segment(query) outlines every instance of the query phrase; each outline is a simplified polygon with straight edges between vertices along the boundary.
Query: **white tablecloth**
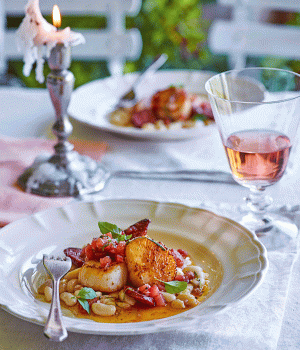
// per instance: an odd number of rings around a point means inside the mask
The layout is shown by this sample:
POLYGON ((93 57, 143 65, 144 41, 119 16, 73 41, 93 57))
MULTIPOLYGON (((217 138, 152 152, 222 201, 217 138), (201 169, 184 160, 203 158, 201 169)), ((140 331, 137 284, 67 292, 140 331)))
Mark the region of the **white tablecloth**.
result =
MULTIPOLYGON (((205 321, 196 328, 178 330, 164 333, 133 336, 93 336, 70 333, 68 339, 61 344, 52 343, 43 337, 42 327, 26 322, 0 310, 0 349, 117 349, 232 349, 300 349, 300 326, 298 293, 300 286, 300 263, 295 245, 286 252, 269 252, 270 267, 264 283, 248 298, 230 309, 205 321)), ((88 127, 72 120, 74 136, 79 138, 106 141, 110 147, 102 162, 111 169, 202 169, 228 169, 226 161, 217 131, 201 139, 176 142, 156 142, 127 139, 88 127)), ((205 206, 217 211, 225 212, 229 208, 243 203, 243 197, 249 192, 242 187, 217 184, 182 182, 112 179, 104 190, 94 198, 125 198, 148 199, 189 204, 195 206, 205 206)), ((49 135, 50 126, 54 123, 54 114, 47 91, 39 90, 0 88, 0 134, 20 137, 49 135)), ((298 205, 300 201, 300 184, 297 167, 288 170, 283 180, 268 190, 278 205, 298 205)))

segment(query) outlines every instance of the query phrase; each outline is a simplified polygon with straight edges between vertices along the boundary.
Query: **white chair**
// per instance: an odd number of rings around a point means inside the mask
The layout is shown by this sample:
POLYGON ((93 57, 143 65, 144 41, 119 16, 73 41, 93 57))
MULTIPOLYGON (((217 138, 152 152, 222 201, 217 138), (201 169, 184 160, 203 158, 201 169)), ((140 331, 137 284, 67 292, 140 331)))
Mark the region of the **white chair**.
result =
MULTIPOLYGON (((101 30, 93 29, 84 30, 73 28, 72 29, 83 34, 86 40, 86 44, 77 46, 72 49, 72 57, 76 59, 87 60, 91 60, 102 59, 107 61, 109 72, 113 75, 118 75, 122 74, 125 60, 134 60, 138 59, 141 53, 142 45, 142 39, 139 30, 134 28, 129 30, 125 29, 125 20, 126 16, 136 16, 141 9, 142 0, 60 0, 54 1, 44 0, 40 0, 40 7, 43 15, 48 15, 52 13, 52 8, 55 3, 59 6, 62 16, 62 22, 64 15, 104 15, 107 19, 107 27, 101 30)), ((15 30, 8 30, 5 26, 5 16, 24 16, 24 9, 28 0, 0 0, 0 71, 5 69, 7 59, 19 59, 23 56, 18 51, 15 38, 15 30), (1 49, 4 44, 4 50, 1 49)))
POLYGON ((211 51, 216 54, 225 54, 229 55, 231 68, 245 68, 247 56, 279 56, 291 59, 300 59, 300 27, 295 27, 284 25, 265 23, 261 20, 261 16, 265 11, 276 10, 282 10, 292 12, 300 12, 300 0, 218 0, 218 4, 232 7, 233 18, 229 21, 219 20, 215 20, 209 30, 208 43, 211 51))

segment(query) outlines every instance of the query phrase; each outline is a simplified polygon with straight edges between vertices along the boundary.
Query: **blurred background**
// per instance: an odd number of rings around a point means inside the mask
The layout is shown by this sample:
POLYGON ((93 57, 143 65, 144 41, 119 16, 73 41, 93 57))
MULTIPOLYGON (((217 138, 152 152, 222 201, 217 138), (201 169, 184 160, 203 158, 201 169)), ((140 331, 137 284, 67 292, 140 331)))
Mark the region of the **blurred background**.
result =
MULTIPOLYGON (((124 67, 124 73, 140 71, 146 66, 160 53, 167 53, 169 58, 163 69, 192 69, 219 72, 234 68, 234 63, 230 54, 216 52, 209 47, 208 36, 212 25, 218 21, 232 21, 239 16, 241 21, 242 16, 253 16, 256 22, 291 28, 300 27, 300 14, 297 10, 300 5, 290 6, 278 6, 272 9, 267 6, 262 7, 259 12, 248 9, 245 15, 245 7, 240 7, 243 1, 191 0, 142 0, 141 8, 136 16, 126 18, 126 28, 137 28, 141 34, 143 45, 140 57, 135 60, 126 60, 124 67), (240 10, 237 14, 237 5, 240 10)), ((76 87, 96 79, 103 78, 110 75, 106 60, 100 58, 92 60, 84 61, 73 58, 72 64, 70 69, 76 77, 76 87)), ((245 66, 263 66, 284 68, 300 72, 300 48, 299 51, 299 59, 293 56, 263 54, 249 53, 243 57, 245 66)), ((63 23, 62 28, 69 26, 73 29, 105 29, 107 25, 107 20, 105 16, 97 15, 67 15, 63 14, 63 23)), ((22 59, 11 57, 6 62, 6 70, 10 77, 11 84, 19 82, 28 87, 44 88, 45 84, 40 84, 36 81, 34 70, 28 78, 22 74, 23 64, 22 59)), ((24 2, 20 2, 20 6, 23 13, 19 15, 5 11, 3 26, 10 30, 18 28, 24 16, 24 2)), ((43 13, 47 21, 51 23, 51 13, 47 15, 43 13)), ((49 73, 48 68, 45 64, 45 74, 49 73)), ((285 3, 296 3, 290 0, 286 0, 285 3)), ((10 0, 2 0, 5 8, 5 2, 10 0)), ((282 0, 276 3, 284 3, 282 0)), ((243 6, 247 4, 247 0, 243 6)))

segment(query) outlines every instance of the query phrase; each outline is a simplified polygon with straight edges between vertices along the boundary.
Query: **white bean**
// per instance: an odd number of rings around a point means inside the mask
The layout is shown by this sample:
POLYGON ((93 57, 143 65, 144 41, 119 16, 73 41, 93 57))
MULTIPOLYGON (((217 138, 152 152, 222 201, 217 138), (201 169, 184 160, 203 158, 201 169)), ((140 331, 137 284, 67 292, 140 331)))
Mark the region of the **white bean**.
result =
POLYGON ((183 271, 182 270, 182 269, 177 267, 176 270, 176 274, 179 275, 184 275, 183 271))
POLYGON ((193 289, 194 288, 192 284, 189 283, 189 285, 188 283, 186 289, 179 293, 177 294, 180 295, 186 295, 191 293, 193 289))
POLYGON ((74 291, 74 295, 77 297, 81 289, 76 290, 74 291))
POLYGON ((60 281, 59 286, 59 293, 63 293, 63 292, 67 291, 67 285, 68 281, 65 279, 64 279, 60 281))
POLYGON ((67 286, 67 290, 69 293, 73 293, 74 291, 74 287, 79 284, 79 283, 78 279, 72 279, 68 281, 67 286))
POLYGON ((44 290, 46 286, 52 287, 52 282, 49 278, 48 280, 46 280, 43 284, 38 287, 38 293, 40 294, 44 294, 44 290))
POLYGON ((119 292, 119 293, 118 297, 120 301, 124 301, 125 299, 125 295, 126 295, 124 291, 124 289, 121 289, 119 292))
POLYGON ((115 305, 115 298, 104 295, 104 296, 101 297, 100 302, 107 305, 115 305))
POLYGON ((121 307, 122 308, 126 309, 131 307, 131 305, 126 302, 118 301, 116 301, 117 306, 121 307))
POLYGON ((167 303, 168 301, 169 303, 175 300, 176 300, 176 296, 173 294, 165 292, 162 292, 162 294, 164 297, 167 303))
POLYGON ((95 303, 93 303, 91 307, 93 312, 97 315, 102 316, 111 316, 115 314, 116 312, 116 306, 114 305, 109 305, 97 302, 95 303))
POLYGON ((124 298, 124 302, 125 302, 132 306, 133 305, 135 305, 136 301, 135 299, 131 297, 126 294, 125 294, 124 298))
POLYGON ((171 302, 172 309, 173 308, 181 309, 185 308, 185 305, 183 301, 178 299, 177 299, 171 302))
POLYGON ((191 294, 187 294, 189 293, 185 294, 179 294, 177 297, 177 298, 185 303, 185 305, 190 306, 194 306, 198 305, 198 302, 196 298, 191 294))
POLYGON ((52 300, 52 288, 48 286, 45 286, 44 291, 45 299, 48 303, 49 302, 52 300))
POLYGON ((64 292, 60 294, 60 299, 68 306, 74 306, 77 302, 77 298, 71 293, 67 292, 64 292))

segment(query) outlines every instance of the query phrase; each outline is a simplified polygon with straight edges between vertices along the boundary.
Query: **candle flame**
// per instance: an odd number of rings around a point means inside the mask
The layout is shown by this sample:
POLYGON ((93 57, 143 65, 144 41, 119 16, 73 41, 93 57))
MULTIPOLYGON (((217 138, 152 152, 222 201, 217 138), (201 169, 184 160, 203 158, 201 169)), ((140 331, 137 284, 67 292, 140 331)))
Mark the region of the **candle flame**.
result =
POLYGON ((57 28, 59 28, 61 25, 61 16, 59 8, 57 5, 55 5, 53 6, 52 17, 53 25, 57 28))

